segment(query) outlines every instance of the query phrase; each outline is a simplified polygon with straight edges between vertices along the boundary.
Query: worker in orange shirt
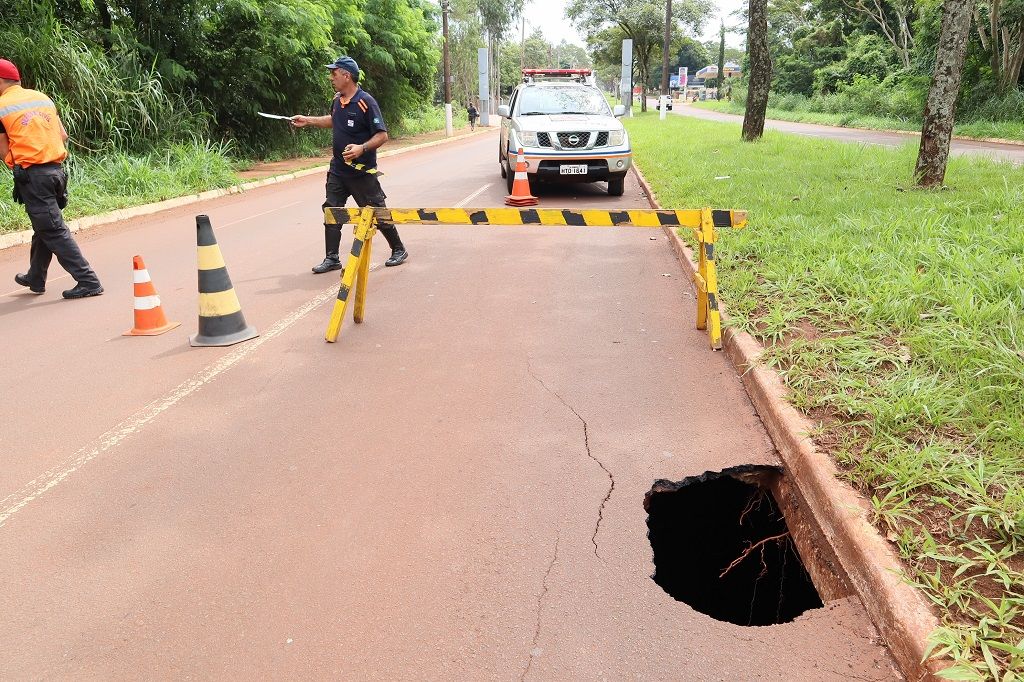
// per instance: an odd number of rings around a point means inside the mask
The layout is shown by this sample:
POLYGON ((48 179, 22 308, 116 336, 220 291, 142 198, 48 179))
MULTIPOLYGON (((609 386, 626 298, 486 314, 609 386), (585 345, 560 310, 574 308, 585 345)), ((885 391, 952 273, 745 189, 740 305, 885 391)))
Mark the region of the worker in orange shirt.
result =
POLYGON ((97 296, 104 291, 96 274, 87 262, 64 221, 62 211, 67 202, 67 177, 61 165, 67 155, 64 144, 68 136, 52 101, 42 93, 21 87, 20 74, 15 64, 0 58, 0 155, 14 174, 14 200, 23 204, 32 224, 33 232, 28 273, 15 275, 15 281, 36 294, 44 294, 48 268, 53 256, 76 281, 76 286, 63 292, 63 298, 73 299, 97 296))

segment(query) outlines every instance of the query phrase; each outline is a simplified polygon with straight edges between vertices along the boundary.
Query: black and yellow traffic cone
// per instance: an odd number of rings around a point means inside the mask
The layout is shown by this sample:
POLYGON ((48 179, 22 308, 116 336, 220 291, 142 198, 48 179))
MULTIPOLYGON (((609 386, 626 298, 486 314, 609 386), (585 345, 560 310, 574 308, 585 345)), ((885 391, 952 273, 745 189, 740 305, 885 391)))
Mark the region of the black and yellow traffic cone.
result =
POLYGON ((253 327, 247 325, 241 310, 240 304, 234 290, 208 216, 200 215, 196 217, 199 293, 199 332, 189 338, 190 346, 228 346, 257 337, 259 332, 253 327))

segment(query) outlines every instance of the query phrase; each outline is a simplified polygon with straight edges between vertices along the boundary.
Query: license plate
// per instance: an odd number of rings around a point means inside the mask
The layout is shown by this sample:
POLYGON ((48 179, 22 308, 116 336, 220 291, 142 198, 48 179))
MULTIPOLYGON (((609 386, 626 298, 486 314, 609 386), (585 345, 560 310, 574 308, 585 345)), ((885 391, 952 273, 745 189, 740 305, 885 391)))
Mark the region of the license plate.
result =
POLYGON ((560 175, 586 175, 588 171, 588 166, 585 164, 576 164, 572 165, 560 165, 560 175))

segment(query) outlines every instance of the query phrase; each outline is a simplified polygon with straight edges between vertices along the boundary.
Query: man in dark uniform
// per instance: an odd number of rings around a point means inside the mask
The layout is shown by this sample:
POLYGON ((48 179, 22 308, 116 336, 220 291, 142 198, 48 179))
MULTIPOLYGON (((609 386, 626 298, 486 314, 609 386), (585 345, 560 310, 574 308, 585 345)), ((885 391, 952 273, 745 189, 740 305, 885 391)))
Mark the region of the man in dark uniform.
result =
MULTIPOLYGON (((351 195, 358 206, 385 207, 386 196, 380 186, 377 175, 366 172, 376 169, 376 150, 389 139, 386 127, 376 100, 358 86, 359 68, 354 59, 343 55, 329 65, 331 82, 336 92, 329 115, 317 117, 299 115, 292 117, 292 125, 299 127, 309 126, 333 129, 333 157, 326 181, 326 200, 322 207, 343 207, 351 195), (363 167, 356 168, 353 163, 363 167)), ((343 268, 339 253, 342 225, 324 225, 326 258, 311 270, 319 274, 343 268)), ((409 257, 394 224, 380 223, 377 229, 383 234, 392 250, 390 258, 385 262, 385 266, 398 266, 409 257)))
POLYGON ((61 166, 67 155, 64 144, 68 136, 52 101, 42 93, 21 87, 19 70, 12 62, 0 58, 0 155, 14 174, 14 200, 24 205, 33 229, 28 273, 15 275, 15 281, 36 294, 44 294, 48 268, 54 255, 60 264, 77 282, 77 286, 63 292, 63 297, 71 299, 95 296, 104 292, 96 274, 86 261, 63 219, 62 210, 67 201, 67 177, 61 166))

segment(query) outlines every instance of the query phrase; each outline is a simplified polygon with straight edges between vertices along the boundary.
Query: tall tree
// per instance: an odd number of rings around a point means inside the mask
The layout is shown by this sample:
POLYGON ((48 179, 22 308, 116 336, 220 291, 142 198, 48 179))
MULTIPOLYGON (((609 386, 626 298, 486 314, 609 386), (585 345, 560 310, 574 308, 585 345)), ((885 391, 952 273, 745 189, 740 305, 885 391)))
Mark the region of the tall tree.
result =
POLYGON ((914 45, 912 26, 917 6, 916 0, 842 0, 844 5, 858 14, 871 20, 880 30, 893 47, 903 67, 909 69, 911 65, 911 55, 914 45))
POLYGON ((669 91, 669 71, 672 17, 672 0, 666 0, 666 5, 664 34, 662 52, 662 70, 660 92, 661 96, 667 96, 669 91))
POLYGON ((763 134, 769 92, 771 83, 772 67, 768 44, 767 7, 767 0, 749 0, 748 13, 747 50, 749 63, 748 92, 742 131, 743 140, 752 141, 759 139, 763 134))
POLYGON ((983 49, 989 53, 989 64, 998 89, 1001 93, 1017 85, 1024 62, 1024 8, 1019 1, 1009 0, 990 0, 986 3, 978 3, 974 9, 974 20, 983 49))
POLYGON ((725 77, 725 28, 723 19, 720 28, 720 37, 717 70, 716 99, 721 100, 723 96, 725 77))
MULTIPOLYGON (((660 51, 664 16, 664 5, 658 0, 570 0, 565 13, 576 26, 594 36, 611 36, 617 32, 604 32, 606 28, 617 27, 621 37, 633 39, 634 65, 644 94, 640 108, 646 111, 646 96, 652 57, 660 51)), ((710 0, 675 0, 672 9, 673 21, 697 30, 710 13, 710 0)), ((612 52, 618 46, 608 46, 612 52)), ((588 39, 588 43, 594 49, 594 44, 588 39)))
POLYGON ((944 0, 942 25, 937 50, 936 60, 926 104, 919 153, 914 174, 917 185, 929 189, 943 184, 948 159, 949 149, 970 29, 974 0, 944 0))

